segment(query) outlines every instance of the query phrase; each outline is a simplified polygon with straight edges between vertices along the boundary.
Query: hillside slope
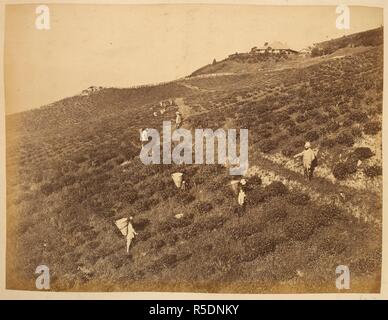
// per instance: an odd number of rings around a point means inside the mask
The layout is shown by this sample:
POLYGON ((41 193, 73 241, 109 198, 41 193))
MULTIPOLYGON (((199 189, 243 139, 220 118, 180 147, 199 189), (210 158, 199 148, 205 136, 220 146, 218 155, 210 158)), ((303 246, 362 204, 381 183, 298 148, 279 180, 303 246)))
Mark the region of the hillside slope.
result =
POLYGON ((7 121, 7 288, 34 289, 36 265, 47 264, 52 272, 51 286, 53 290, 128 290, 220 292, 335 292, 335 268, 339 265, 348 265, 352 275, 352 292, 375 292, 379 291, 381 260, 381 128, 383 81, 383 47, 375 46, 359 51, 316 59, 310 64, 290 63, 289 67, 214 77, 194 77, 159 86, 136 89, 103 89, 89 95, 64 99, 44 108, 10 116, 7 121), (249 162, 247 204, 245 212, 241 212, 229 184, 233 178, 222 165, 144 165, 139 161, 140 145, 137 129, 148 127, 160 129, 163 120, 173 120, 177 109, 184 110, 184 128, 249 128, 249 162), (303 179, 300 163, 291 156, 300 151, 306 139, 319 149, 319 163, 314 180, 310 184, 303 179), (128 215, 134 216, 134 227, 139 234, 135 239, 128 256, 125 252, 125 241, 113 221, 128 215), (186 190, 176 190, 170 175, 177 171, 184 172, 188 179, 186 190), (159 102, 170 98, 173 102, 164 114, 152 115, 160 110, 159 102))

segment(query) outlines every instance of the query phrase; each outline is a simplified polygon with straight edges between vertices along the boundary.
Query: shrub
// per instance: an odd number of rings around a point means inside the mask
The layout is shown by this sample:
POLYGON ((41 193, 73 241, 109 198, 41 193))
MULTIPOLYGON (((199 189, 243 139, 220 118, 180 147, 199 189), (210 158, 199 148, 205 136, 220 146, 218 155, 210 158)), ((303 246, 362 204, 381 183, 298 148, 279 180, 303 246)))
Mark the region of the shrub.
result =
POLYGON ((314 141, 318 139, 319 138, 319 134, 315 131, 314 130, 307 132, 305 136, 305 139, 308 141, 314 141))
POLYGON ((331 148, 331 147, 335 146, 336 142, 335 140, 330 138, 325 138, 327 139, 323 139, 321 143, 322 148, 323 147, 327 147, 331 148))
POLYGON ((292 105, 290 106, 289 106, 287 110, 289 114, 292 114, 298 111, 299 109, 300 108, 296 105, 292 105))
POLYGON ((246 187, 247 191, 251 191, 255 189, 256 188, 261 186, 262 182, 261 178, 258 176, 253 176, 247 179, 247 183, 246 187))
POLYGON ((277 181, 272 182, 272 183, 265 187, 264 191, 266 196, 270 196, 268 197, 274 196, 278 196, 286 194, 288 191, 287 187, 281 182, 277 181))
POLYGON ((72 159, 75 163, 79 164, 84 162, 88 160, 88 159, 87 155, 81 154, 78 154, 74 155, 72 159))
MULTIPOLYGON (((313 118, 317 117, 320 114, 318 110, 313 109, 309 109, 306 113, 307 115, 310 119, 313 118)), ((312 108, 313 108, 313 105, 310 105, 307 107, 312 108)))
POLYGON ((288 237, 295 240, 301 241, 306 240, 313 234, 314 228, 315 227, 312 222, 307 219, 301 217, 294 220, 289 221, 286 226, 285 230, 288 237))
POLYGON ((260 177, 258 176, 253 176, 248 179, 248 183, 249 185, 258 186, 262 184, 262 181, 260 177))
POLYGON ((54 182, 48 183, 46 183, 41 186, 41 192, 46 195, 50 195, 50 194, 55 192, 61 189, 61 187, 58 183, 54 182))
POLYGON ((261 130, 259 133, 260 138, 262 139, 266 139, 272 136, 272 132, 269 130, 261 130))
POLYGON ((361 128, 357 127, 353 127, 351 130, 352 135, 355 137, 360 137, 362 136, 362 132, 361 128))
POLYGON ((296 192, 292 192, 292 193, 288 195, 287 200, 290 203, 294 205, 298 205, 302 206, 307 205, 310 200, 310 196, 308 194, 296 192))
POLYGON ((326 115, 322 114, 318 112, 315 116, 314 121, 314 123, 318 124, 322 124, 327 122, 329 119, 330 118, 326 115))
POLYGON ((370 177, 374 177, 382 175, 382 167, 377 165, 372 165, 374 166, 369 166, 364 169, 364 172, 366 176, 370 177))
POLYGON ((129 204, 133 204, 138 198, 138 195, 134 188, 130 187, 128 188, 126 188, 125 191, 122 192, 119 198, 120 200, 121 201, 129 204))
POLYGON ((186 192, 182 192, 182 193, 177 194, 176 201, 181 204, 185 205, 189 204, 195 200, 195 197, 191 194, 186 192))
POLYGON ((347 119, 343 122, 343 126, 348 127, 349 127, 353 124, 353 120, 351 119, 347 119))
POLYGON ((285 112, 279 112, 274 115, 274 120, 272 121, 279 123, 283 123, 281 122, 285 121, 289 119, 289 115, 285 112))
POLYGON ((299 114, 296 118, 296 121, 299 123, 307 121, 307 115, 303 114, 299 114))
POLYGON ((257 205, 265 201, 266 197, 266 192, 264 191, 265 189, 261 187, 256 187, 249 190, 250 192, 247 198, 247 202, 252 205, 257 205))
POLYGON ((338 117, 338 112, 333 108, 329 108, 327 111, 330 117, 330 118, 334 119, 334 118, 338 117))
POLYGON ((276 242, 272 239, 267 236, 261 234, 257 234, 247 239, 245 246, 244 245, 244 250, 241 256, 241 260, 244 261, 251 261, 255 259, 259 256, 267 254, 274 251, 276 247, 276 242))
POLYGON ((321 225, 326 226, 332 224, 333 220, 339 218, 342 213, 341 209, 340 209, 336 206, 333 204, 326 204, 314 211, 314 218, 320 226, 321 225))
POLYGON ((159 200, 157 199, 143 198, 139 198, 134 204, 134 209, 142 212, 146 211, 153 207, 159 203, 159 200))
POLYGON ((340 163, 335 165, 332 171, 335 178, 341 180, 345 179, 349 174, 348 174, 346 166, 345 167, 344 163, 340 163))
POLYGON ((158 260, 157 265, 162 265, 165 267, 174 267, 178 261, 177 256, 176 254, 166 254, 158 260))
POLYGON ((346 132, 342 132, 336 137, 336 141, 339 145, 340 144, 351 147, 354 143, 354 139, 352 135, 351 134, 346 132))
POLYGON ((291 157, 292 156, 296 153, 294 148, 289 146, 287 147, 281 151, 282 154, 287 157, 291 157))
POLYGON ((328 253, 329 254, 339 254, 346 250, 347 244, 346 239, 343 237, 338 238, 338 236, 330 236, 328 237, 323 239, 323 240, 318 246, 320 251, 323 251, 328 253))
POLYGON ((254 234, 261 232, 263 229, 263 225, 259 223, 257 223, 247 222, 247 223, 239 225, 235 227, 229 229, 229 233, 232 239, 235 240, 239 240, 244 239, 254 234))
POLYGON ((283 204, 277 203, 274 204, 266 210, 264 216, 266 221, 277 222, 284 220, 288 215, 289 213, 288 211, 283 204))
POLYGON ((303 132, 302 131, 301 128, 295 125, 296 126, 292 126, 288 128, 288 130, 290 134, 290 135, 294 136, 299 134, 303 132))
POLYGON ((379 122, 368 122, 368 123, 364 125, 364 133, 369 135, 373 135, 378 133, 381 129, 381 126, 379 122))
POLYGON ((170 217, 164 221, 161 222, 159 226, 159 230, 163 232, 167 232, 172 230, 175 229, 185 227, 190 225, 193 221, 193 215, 191 214, 186 214, 188 215, 184 215, 181 219, 178 219, 174 217, 170 217))
POLYGON ((210 212, 213 208, 212 204, 208 202, 200 202, 200 203, 196 205, 196 209, 197 209, 199 213, 206 213, 210 212))
POLYGON ((296 127, 294 126, 296 126, 295 122, 291 119, 289 119, 285 121, 281 124, 286 128, 296 127))
POLYGON ((333 169, 333 173, 334 177, 340 180, 342 180, 346 178, 351 174, 355 173, 357 170, 357 159, 353 157, 349 157, 345 162, 336 164, 333 169))
POLYGON ((213 230, 219 228, 225 223, 227 218, 224 216, 213 216, 205 220, 202 220, 192 226, 192 230, 196 232, 208 231, 213 230))
POLYGON ((295 149, 303 148, 303 147, 305 143, 304 139, 300 138, 296 139, 292 144, 292 147, 297 148, 295 149))
POLYGON ((137 230, 141 231, 143 230, 147 227, 146 226, 150 224, 150 220, 145 218, 137 218, 135 217, 133 221, 133 225, 136 231, 137 230))
POLYGON ((349 119, 350 119, 357 122, 363 122, 367 119, 367 115, 363 112, 359 111, 354 111, 349 114, 349 119))
POLYGON ((151 244, 151 246, 152 248, 157 250, 161 248, 166 245, 165 241, 161 239, 152 239, 151 244))
POLYGON ((149 239, 150 237, 151 239, 151 233, 147 231, 142 231, 144 232, 139 233, 137 237, 135 238, 139 241, 145 241, 149 239))
POLYGON ((259 147, 262 152, 267 153, 273 150, 277 147, 277 142, 271 139, 265 139, 267 140, 263 140, 259 143, 259 147))
POLYGON ((333 120, 329 122, 326 128, 328 132, 333 132, 337 131, 340 127, 339 123, 335 121, 334 122, 333 120))
POLYGON ((358 147, 353 151, 352 156, 359 160, 364 160, 369 158, 373 156, 373 153, 370 148, 366 147, 358 147))

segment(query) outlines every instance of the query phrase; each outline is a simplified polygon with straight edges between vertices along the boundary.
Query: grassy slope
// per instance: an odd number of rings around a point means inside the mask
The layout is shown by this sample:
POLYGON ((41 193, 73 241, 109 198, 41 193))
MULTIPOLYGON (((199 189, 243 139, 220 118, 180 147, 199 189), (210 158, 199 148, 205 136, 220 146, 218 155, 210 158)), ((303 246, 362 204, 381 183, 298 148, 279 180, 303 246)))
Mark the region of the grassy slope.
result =
MULTIPOLYGON (((296 168, 279 165, 276 160, 280 153, 287 159, 303 145, 304 136, 315 130, 313 145, 321 147, 320 165, 329 170, 354 149, 351 143, 338 138, 344 131, 352 136, 356 145, 381 136, 381 130, 371 135, 368 124, 380 120, 382 103, 382 47, 376 47, 338 59, 325 58, 302 67, 204 79, 195 78, 168 85, 138 89, 106 89, 89 96, 68 98, 43 109, 12 116, 7 119, 7 205, 9 222, 8 229, 7 283, 10 288, 34 288, 33 274, 37 265, 47 263, 52 273, 52 289, 57 290, 189 290, 208 292, 246 292, 335 291, 335 267, 342 263, 351 268, 353 291, 377 291, 380 274, 381 252, 381 190, 362 190, 352 184, 356 173, 341 182, 321 176, 307 185, 296 168), (139 160, 138 128, 147 127, 160 128, 162 118, 151 116, 160 99, 180 98, 194 111, 185 121, 185 128, 212 127, 248 128, 250 132, 250 162, 252 178, 259 172, 263 180, 263 186, 251 179, 247 210, 239 217, 235 198, 226 185, 231 179, 226 169, 220 166, 183 166, 169 165, 145 167, 139 160), (139 235, 135 240, 129 257, 125 253, 125 242, 114 224, 114 219, 133 214, 139 235), (177 170, 184 171, 189 178, 188 190, 177 192, 169 175, 177 170), (347 195, 343 204, 336 197, 340 191, 347 195), (178 220, 173 216, 182 212, 185 218, 178 220), (270 183, 280 179, 286 186, 270 183), (128 159, 131 163, 124 167, 119 164, 128 159), (374 219, 367 219, 366 213, 372 214, 374 219), (359 209, 359 216, 351 215, 359 209), (263 172, 270 176, 266 181, 263 172)), ((367 178, 359 168, 362 182, 375 186, 381 177, 367 178)), ((177 106, 173 106, 162 117, 166 120, 173 119, 177 106)), ((363 162, 363 166, 373 165, 376 155, 363 162)))

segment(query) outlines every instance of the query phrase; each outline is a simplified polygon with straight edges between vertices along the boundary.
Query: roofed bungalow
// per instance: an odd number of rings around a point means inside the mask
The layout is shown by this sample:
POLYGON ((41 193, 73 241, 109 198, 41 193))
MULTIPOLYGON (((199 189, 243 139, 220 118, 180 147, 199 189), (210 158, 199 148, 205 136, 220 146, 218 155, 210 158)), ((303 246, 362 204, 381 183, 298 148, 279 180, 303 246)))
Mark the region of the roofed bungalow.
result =
POLYGON ((294 54, 298 54, 298 51, 294 50, 290 48, 285 44, 278 42, 276 42, 271 44, 265 43, 263 47, 257 48, 259 47, 253 47, 250 52, 250 54, 262 54, 266 53, 279 54, 285 54, 289 55, 294 54))

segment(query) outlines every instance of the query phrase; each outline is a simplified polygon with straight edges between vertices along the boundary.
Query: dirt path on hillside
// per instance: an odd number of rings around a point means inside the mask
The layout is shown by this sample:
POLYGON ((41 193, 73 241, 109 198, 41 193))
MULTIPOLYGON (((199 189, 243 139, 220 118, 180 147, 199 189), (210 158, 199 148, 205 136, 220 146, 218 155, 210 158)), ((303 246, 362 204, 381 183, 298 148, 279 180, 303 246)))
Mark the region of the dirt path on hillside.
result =
POLYGON ((192 115, 192 111, 190 107, 184 102, 184 98, 176 98, 175 101, 176 105, 177 104, 179 112, 181 113, 183 118, 185 119, 192 115))
POLYGON ((217 91, 213 89, 209 89, 201 88, 197 86, 184 82, 181 83, 181 84, 186 87, 193 90, 204 92, 214 92, 217 91))
POLYGON ((203 114, 209 112, 208 110, 196 111, 193 110, 190 106, 185 103, 184 98, 179 97, 181 98, 175 98, 175 103, 177 106, 180 113, 182 114, 183 120, 184 121, 191 116, 196 115, 203 114))

